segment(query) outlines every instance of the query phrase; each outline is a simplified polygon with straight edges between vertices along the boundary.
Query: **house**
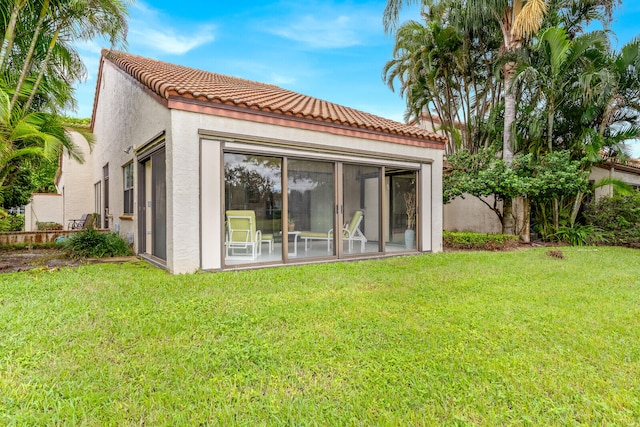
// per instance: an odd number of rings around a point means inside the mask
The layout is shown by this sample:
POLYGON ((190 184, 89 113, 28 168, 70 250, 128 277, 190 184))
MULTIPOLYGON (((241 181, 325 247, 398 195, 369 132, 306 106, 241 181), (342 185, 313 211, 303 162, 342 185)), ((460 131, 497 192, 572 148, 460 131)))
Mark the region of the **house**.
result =
POLYGON ((101 217, 101 226, 131 237, 135 252, 174 273, 384 256, 400 253, 437 252, 442 250, 442 161, 445 138, 430 132, 274 86, 172 64, 111 50, 102 51, 91 125, 96 141, 91 154, 91 178, 83 179, 92 196, 92 205, 101 217))
MULTIPOLYGON (((618 180, 630 185, 635 191, 640 188, 640 159, 629 159, 624 164, 613 160, 609 160, 602 164, 596 165, 591 170, 589 177, 590 182, 595 183, 604 179, 618 180)), ((606 196, 613 196, 614 190, 613 185, 609 184, 595 188, 595 195, 596 200, 606 196)))

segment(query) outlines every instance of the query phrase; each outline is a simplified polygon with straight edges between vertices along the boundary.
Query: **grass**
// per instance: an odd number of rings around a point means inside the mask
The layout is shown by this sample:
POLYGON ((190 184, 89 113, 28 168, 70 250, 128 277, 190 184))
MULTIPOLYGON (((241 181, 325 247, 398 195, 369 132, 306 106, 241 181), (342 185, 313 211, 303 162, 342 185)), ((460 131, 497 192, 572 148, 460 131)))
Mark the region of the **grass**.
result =
POLYGON ((0 425, 84 425, 88 426, 167 425, 533 425, 640 425, 640 328, 640 251, 617 248, 563 248, 564 260, 547 256, 546 249, 503 253, 479 252, 412 256, 373 261, 317 265, 212 274, 172 276, 141 263, 84 266, 52 272, 40 271, 0 275, 0 425))

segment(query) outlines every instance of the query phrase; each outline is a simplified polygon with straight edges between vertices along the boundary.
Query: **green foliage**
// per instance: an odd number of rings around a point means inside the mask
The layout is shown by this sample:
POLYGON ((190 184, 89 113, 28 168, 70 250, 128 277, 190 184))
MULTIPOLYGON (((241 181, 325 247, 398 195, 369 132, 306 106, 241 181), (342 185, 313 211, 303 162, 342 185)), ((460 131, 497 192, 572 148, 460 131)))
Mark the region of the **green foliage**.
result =
POLYGON ((557 239, 558 241, 567 243, 573 246, 579 246, 592 245, 605 242, 606 240, 604 234, 600 228, 592 225, 584 225, 576 224, 572 227, 564 226, 560 226, 557 232, 550 237, 557 239))
POLYGON ((1 207, 8 208, 19 206, 24 206, 30 202, 33 193, 56 193, 56 188, 54 182, 55 175, 58 167, 58 156, 50 160, 46 158, 34 156, 27 156, 17 159, 5 168, 6 176, 5 175, 4 187, 0 189, 1 207))
MULTIPOLYGON (((502 221, 503 217, 497 205, 490 205, 481 198, 493 195, 499 200, 524 196, 534 203, 542 203, 551 199, 574 195, 587 190, 588 186, 587 172, 583 171, 581 161, 571 159, 569 151, 556 151, 537 158, 531 154, 517 156, 509 168, 503 160, 497 158, 495 149, 483 149, 474 154, 466 150, 459 151, 448 158, 450 169, 443 177, 443 199, 446 204, 454 198, 467 194, 480 198, 502 221)), ((546 227, 546 217, 542 217, 537 220, 541 227, 546 227)))
POLYGON ((537 159, 533 154, 522 155, 515 159, 513 167, 519 176, 526 180, 524 186, 527 197, 533 201, 546 201, 567 196, 572 196, 580 192, 588 191, 588 172, 583 170, 581 160, 572 160, 569 150, 550 152, 537 159))
POLYGON ((469 232, 450 232, 447 231, 443 232, 443 245, 448 248, 459 249, 488 250, 508 249, 516 246, 519 240, 518 236, 503 234, 496 234, 469 232))
POLYGON ((39 231, 52 230, 63 230, 63 225, 55 222, 36 222, 36 226, 39 231))
POLYGON ((4 217, 0 219, 0 232, 18 231, 22 231, 24 228, 24 221, 25 223, 24 215, 20 214, 9 214, 4 217))
POLYGON ((447 158, 451 168, 443 175, 443 199, 446 204, 453 199, 464 194, 468 194, 478 197, 483 197, 494 195, 499 199, 511 198, 526 194, 527 183, 512 169, 508 167, 505 162, 497 157, 495 148, 481 149, 477 153, 473 153, 468 150, 460 150, 447 158))
POLYGON ((609 244, 640 248, 640 193, 636 192, 631 196, 616 195, 612 197, 604 197, 594 203, 589 204, 585 210, 584 215, 587 224, 601 229, 606 240, 609 244))
POLYGON ((119 234, 112 232, 99 232, 92 228, 87 229, 87 230, 77 233, 62 243, 71 258, 99 258, 131 255, 131 251, 127 243, 119 234))

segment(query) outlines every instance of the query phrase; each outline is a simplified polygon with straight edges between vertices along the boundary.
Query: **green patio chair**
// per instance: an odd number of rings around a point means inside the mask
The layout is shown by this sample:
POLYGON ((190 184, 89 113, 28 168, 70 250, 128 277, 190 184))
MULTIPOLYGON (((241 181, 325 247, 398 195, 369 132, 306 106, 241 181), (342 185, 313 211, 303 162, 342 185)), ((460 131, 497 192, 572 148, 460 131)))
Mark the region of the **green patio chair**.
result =
POLYGON ((261 253, 262 234, 260 230, 256 230, 256 224, 255 211, 251 210, 226 210, 226 234, 225 238, 226 256, 227 259, 245 259, 256 260, 261 253))

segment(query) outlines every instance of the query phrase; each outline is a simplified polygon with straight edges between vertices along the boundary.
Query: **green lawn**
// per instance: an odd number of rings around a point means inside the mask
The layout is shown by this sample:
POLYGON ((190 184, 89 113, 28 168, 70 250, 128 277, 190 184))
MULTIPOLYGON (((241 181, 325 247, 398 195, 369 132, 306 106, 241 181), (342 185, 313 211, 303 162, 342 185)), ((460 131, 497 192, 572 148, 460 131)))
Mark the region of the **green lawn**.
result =
POLYGON ((141 263, 89 266, 50 272, 40 271, 0 275, 0 425, 174 426, 183 425, 390 425, 640 425, 640 251, 611 248, 565 248, 565 260, 548 257, 545 249, 502 253, 476 252, 414 256, 372 261, 267 269, 242 272, 172 276, 141 263))

